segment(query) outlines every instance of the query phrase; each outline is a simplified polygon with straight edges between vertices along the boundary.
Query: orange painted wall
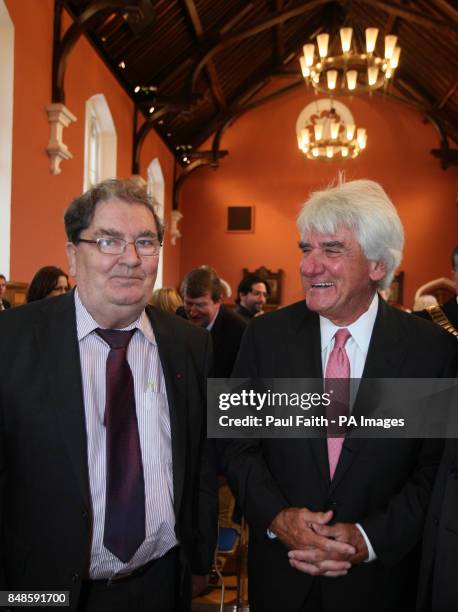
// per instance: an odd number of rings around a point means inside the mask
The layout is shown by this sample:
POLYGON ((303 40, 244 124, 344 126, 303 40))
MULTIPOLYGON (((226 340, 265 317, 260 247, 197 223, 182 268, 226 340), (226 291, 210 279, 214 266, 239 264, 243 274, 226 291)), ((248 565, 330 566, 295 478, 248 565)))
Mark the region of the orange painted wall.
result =
POLYGON ((438 139, 432 127, 422 122, 422 117, 415 111, 397 102, 380 97, 343 100, 351 109, 357 125, 368 129, 368 147, 358 159, 345 162, 326 163, 306 160, 298 150, 295 129, 296 120, 301 111, 314 97, 304 89, 298 89, 243 116, 223 135, 221 148, 230 152, 215 172, 209 169, 198 170, 185 184, 181 196, 181 210, 184 214, 180 272, 182 276, 192 268, 204 263, 213 265, 235 290, 244 268, 254 269, 262 265, 273 270, 284 269, 283 305, 302 298, 298 273, 299 257, 295 219, 309 192, 325 187, 335 178, 339 170, 345 170, 347 180, 365 178, 380 182, 395 203, 406 229, 406 249, 400 269, 405 271, 404 305, 411 307, 415 288, 432 278, 450 274, 449 253, 458 240, 457 167, 444 172, 428 151, 438 146, 438 139), (249 234, 229 234, 225 231, 227 210, 230 205, 249 205, 255 207, 255 231, 249 234))
MULTIPOLYGON (((124 178, 131 175, 133 103, 84 37, 79 39, 69 57, 65 81, 66 105, 77 118, 77 122, 64 129, 64 141, 73 155, 73 160, 61 162, 62 173, 56 176, 51 176, 46 149, 50 134, 45 107, 51 103, 51 72, 52 58, 53 0, 6 0, 6 5, 15 28, 13 139, 11 257, 11 280, 28 282, 39 267, 52 264, 67 268, 64 247, 63 211, 73 197, 81 193, 83 184, 84 140, 84 117, 86 100, 95 94, 103 93, 110 107, 117 133, 117 176, 124 178)), ((167 181, 166 194, 171 192, 171 155, 162 144, 155 133, 151 132, 144 145, 146 152, 157 151, 167 181)), ((146 176, 146 163, 142 156, 142 174, 146 176)), ((67 15, 64 20, 64 31, 71 22, 67 15)))

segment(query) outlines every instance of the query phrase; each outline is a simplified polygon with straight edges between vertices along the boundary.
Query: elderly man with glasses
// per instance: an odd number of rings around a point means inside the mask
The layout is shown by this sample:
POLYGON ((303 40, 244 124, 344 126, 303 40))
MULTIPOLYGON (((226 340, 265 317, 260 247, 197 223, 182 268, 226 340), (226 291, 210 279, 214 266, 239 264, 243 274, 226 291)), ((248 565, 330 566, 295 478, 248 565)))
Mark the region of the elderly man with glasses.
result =
POLYGON ((132 183, 109 179, 72 201, 65 214, 69 271, 77 280, 77 289, 59 299, 37 302, 3 315, 1 324, 0 423, 0 513, 2 520, 0 588, 9 591, 51 590, 69 593, 69 609, 88 612, 170 612, 190 608, 190 568, 197 574, 206 574, 211 563, 212 543, 196 548, 197 531, 212 535, 212 507, 206 511, 199 489, 212 501, 212 492, 203 457, 203 408, 206 377, 211 356, 210 334, 147 305, 153 289, 164 230, 146 193, 132 183), (202 527, 196 520, 199 510, 206 523, 202 527))

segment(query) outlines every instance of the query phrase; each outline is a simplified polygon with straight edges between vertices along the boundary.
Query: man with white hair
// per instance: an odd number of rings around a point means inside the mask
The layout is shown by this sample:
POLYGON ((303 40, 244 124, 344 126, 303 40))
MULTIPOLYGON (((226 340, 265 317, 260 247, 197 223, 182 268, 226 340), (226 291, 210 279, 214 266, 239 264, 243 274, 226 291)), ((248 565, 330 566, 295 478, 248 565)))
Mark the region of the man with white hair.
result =
MULTIPOLYGON (((251 612, 274 612, 285 607, 290 612, 386 612, 411 610, 415 601, 415 587, 418 564, 417 551, 441 448, 437 442, 408 439, 360 439, 328 436, 321 439, 290 439, 234 440, 222 446, 223 467, 250 526, 249 579, 251 612)), ((298 221, 302 259, 300 265, 305 300, 254 320, 247 329, 233 373, 237 378, 307 378, 342 379, 343 389, 350 378, 404 378, 453 376, 456 369, 456 343, 441 329, 393 308, 378 297, 377 289, 387 287, 401 259, 404 239, 402 225, 395 208, 379 184, 360 179, 313 194, 301 211, 298 221)), ((354 415, 364 409, 359 395, 351 406, 347 395, 346 406, 354 415)))

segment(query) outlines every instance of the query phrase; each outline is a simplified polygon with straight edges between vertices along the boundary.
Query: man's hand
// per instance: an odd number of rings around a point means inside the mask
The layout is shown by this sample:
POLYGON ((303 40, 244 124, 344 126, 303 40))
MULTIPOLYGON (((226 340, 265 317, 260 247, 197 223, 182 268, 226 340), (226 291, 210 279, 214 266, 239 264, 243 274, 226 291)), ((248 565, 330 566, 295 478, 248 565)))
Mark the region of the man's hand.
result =
POLYGON ((331 526, 320 524, 313 525, 313 528, 318 535, 333 539, 337 542, 344 542, 354 547, 355 553, 347 559, 354 565, 363 562, 369 557, 369 552, 363 536, 360 530, 356 525, 349 523, 337 523, 331 526))
POLYGON ((272 522, 270 529, 289 549, 307 551, 311 561, 317 562, 327 560, 345 561, 357 552, 356 548, 350 543, 329 538, 326 534, 321 535, 315 527, 325 527, 332 517, 332 511, 324 512, 313 512, 305 508, 287 508, 279 513, 272 522))
POLYGON ((208 575, 192 575, 192 598, 196 597, 201 594, 205 591, 208 585, 208 575))
POLYGON ((289 561, 291 566, 299 571, 315 576, 336 577, 346 575, 352 566, 349 560, 337 560, 329 558, 323 558, 322 552, 312 548, 303 550, 293 550, 288 552, 289 561))

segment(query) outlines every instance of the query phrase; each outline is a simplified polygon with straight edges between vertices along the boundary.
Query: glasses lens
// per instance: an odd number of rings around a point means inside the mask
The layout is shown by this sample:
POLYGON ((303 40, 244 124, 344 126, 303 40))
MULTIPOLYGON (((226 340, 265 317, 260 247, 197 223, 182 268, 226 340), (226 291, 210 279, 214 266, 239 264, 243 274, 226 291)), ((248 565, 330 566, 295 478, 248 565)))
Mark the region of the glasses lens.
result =
POLYGON ((105 254, 111 254, 116 255, 122 253, 124 249, 125 241, 117 238, 108 237, 106 238, 101 238, 97 240, 97 244, 101 252, 105 254))
POLYGON ((147 238, 138 239, 135 243, 136 249, 138 254, 144 256, 154 256, 158 254, 160 249, 160 244, 157 239, 147 238))

